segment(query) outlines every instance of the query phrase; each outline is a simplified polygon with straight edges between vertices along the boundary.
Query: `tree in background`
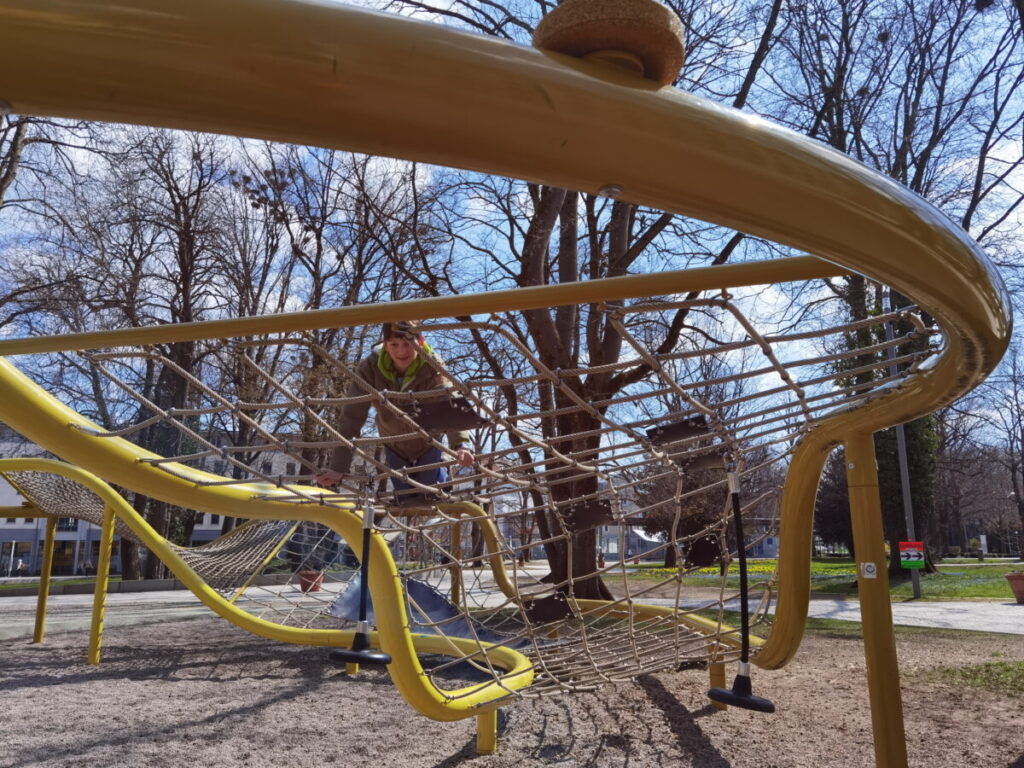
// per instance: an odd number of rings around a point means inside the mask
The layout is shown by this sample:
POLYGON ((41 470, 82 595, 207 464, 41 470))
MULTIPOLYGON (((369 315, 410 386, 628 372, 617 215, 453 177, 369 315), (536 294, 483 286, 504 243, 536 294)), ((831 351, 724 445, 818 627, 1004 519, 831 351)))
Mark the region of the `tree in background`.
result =
POLYGON ((992 407, 987 411, 987 420, 995 431, 998 450, 996 456, 1008 476, 1009 491, 1005 496, 1015 507, 1019 522, 1019 531, 1024 534, 1024 357, 1018 344, 1013 344, 1002 367, 1006 377, 998 375, 986 384, 986 398, 992 407))
MULTIPOLYGON (((484 213, 465 217, 461 226, 463 242, 478 241, 469 247, 493 261, 488 273, 516 286, 531 286, 606 278, 672 265, 678 268, 693 263, 721 264, 731 258, 744 239, 740 233, 726 233, 661 212, 558 188, 468 176, 457 174, 459 193, 475 201, 473 209, 484 213), (489 242, 479 243, 479 232, 493 232, 489 242)), ((681 80, 718 69, 719 75, 707 80, 734 106, 743 108, 770 43, 781 0, 777 0, 766 17, 751 13, 728 14, 729 8, 709 10, 703 3, 676 4, 694 40, 681 80), (756 42, 755 53, 740 64, 733 48, 739 29, 756 42)), ((523 311, 515 334, 528 342, 546 368, 565 371, 620 361, 624 344, 607 308, 594 304, 523 311)), ((540 424, 544 441, 559 452, 593 456, 601 450, 598 418, 575 408, 576 400, 593 403, 605 401, 651 372, 643 363, 629 370, 562 377, 563 388, 541 387, 540 406, 561 412, 540 424)), ((524 42, 549 6, 546 2, 437 4, 396 0, 385 7, 415 14, 427 13, 475 31, 524 42)), ((572 580, 596 570, 597 534, 592 530, 573 535, 569 542, 553 541, 545 545, 554 583, 582 598, 610 598, 600 579, 572 580)), ((551 488, 556 506, 597 491, 597 479, 585 472, 551 488)), ((681 340, 689 311, 682 308, 664 324, 663 335, 651 345, 660 352, 673 349, 681 340)), ((550 539, 551 521, 540 511, 536 521, 542 539, 550 539)), ((508 378, 505 371, 481 348, 496 378, 508 378)), ((561 471, 562 465, 551 451, 545 457, 547 471, 561 471)))
POLYGON ((826 545, 843 547, 850 553, 851 557, 855 556, 847 481, 845 455, 844 448, 840 447, 831 453, 825 465, 815 502, 814 523, 814 534, 826 545))
MULTIPOLYGON (((779 27, 779 38, 765 65, 773 86, 752 96, 752 105, 777 120, 871 166, 937 205, 964 227, 998 259, 1011 263, 1009 244, 1016 236, 1010 223, 1024 192, 1010 181, 1024 166, 1018 137, 1024 118, 1024 48, 1017 16, 1009 4, 981 12, 975 3, 963 0, 906 4, 876 0, 811 1, 785 5, 779 27)), ((931 418, 906 425, 912 497, 918 536, 927 539, 933 526, 937 440, 931 418)), ((893 554, 889 570, 898 573, 898 539, 905 535, 901 489, 891 429, 875 437, 887 534, 893 554)), ((825 283, 846 309, 849 319, 862 320, 881 311, 880 289, 859 276, 825 283)), ((871 341, 866 327, 858 344, 871 341)), ((907 303, 894 295, 895 306, 907 303)))

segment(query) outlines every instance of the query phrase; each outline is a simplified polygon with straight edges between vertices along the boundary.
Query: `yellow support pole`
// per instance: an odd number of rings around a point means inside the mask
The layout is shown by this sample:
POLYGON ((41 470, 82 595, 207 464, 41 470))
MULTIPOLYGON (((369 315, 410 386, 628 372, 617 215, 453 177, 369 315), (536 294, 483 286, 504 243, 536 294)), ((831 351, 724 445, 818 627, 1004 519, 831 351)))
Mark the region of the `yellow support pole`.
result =
POLYGON ((871 433, 859 432, 846 439, 847 480, 852 522, 853 541, 857 559, 858 581, 876 764, 880 768, 906 768, 907 756, 898 666, 893 628, 888 575, 874 445, 871 433))
MULTIPOLYGON (((709 666, 709 688, 727 688, 726 679, 726 665, 722 662, 712 662, 709 666)), ((728 705, 724 703, 712 700, 710 705, 714 708, 720 710, 728 710, 728 705)))
POLYGON ((358 663, 346 663, 345 670, 346 668, 346 674, 350 676, 357 676, 359 672, 360 666, 358 663))
POLYGON ((41 569, 33 639, 33 643, 42 643, 45 635, 45 622, 50 585, 55 543, 55 535, 57 519, 53 517, 48 517, 47 522, 42 565, 41 569))
POLYGON ((477 716, 477 737, 476 746, 478 754, 486 755, 496 753, 497 749, 497 738, 498 710, 494 709, 477 716))
POLYGON ((100 660, 105 604, 109 582, 109 575, 111 564, 114 533, 115 512, 110 505, 105 505, 96 576, 88 652, 88 663, 94 665, 100 664, 100 660))

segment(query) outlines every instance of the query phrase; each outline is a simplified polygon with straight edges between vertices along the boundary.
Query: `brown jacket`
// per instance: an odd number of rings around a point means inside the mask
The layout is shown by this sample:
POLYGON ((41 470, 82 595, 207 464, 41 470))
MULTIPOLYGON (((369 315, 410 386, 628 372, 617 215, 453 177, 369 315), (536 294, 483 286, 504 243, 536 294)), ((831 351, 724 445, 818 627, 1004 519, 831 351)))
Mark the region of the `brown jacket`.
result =
MULTIPOLYGON (((376 345, 369 356, 361 361, 356 370, 357 376, 378 391, 426 391, 447 387, 446 379, 428 363, 418 357, 402 376, 394 371, 391 359, 384 350, 383 345, 376 345)), ((349 439, 358 437, 366 421, 371 403, 361 402, 345 406, 339 414, 335 427, 341 435, 349 439)), ((412 431, 407 421, 386 409, 374 408, 379 436, 405 435, 412 431)), ((430 443, 424 436, 414 435, 400 440, 387 441, 387 445, 392 451, 413 462, 429 449, 430 443)), ((350 470, 353 452, 348 447, 338 446, 333 452, 330 469, 344 474, 350 470)), ((452 432, 448 434, 448 446, 455 449, 470 441, 468 432, 452 432)), ((344 396, 355 398, 367 394, 365 387, 354 379, 349 385, 344 396)), ((433 354, 427 344, 426 353, 433 354)))

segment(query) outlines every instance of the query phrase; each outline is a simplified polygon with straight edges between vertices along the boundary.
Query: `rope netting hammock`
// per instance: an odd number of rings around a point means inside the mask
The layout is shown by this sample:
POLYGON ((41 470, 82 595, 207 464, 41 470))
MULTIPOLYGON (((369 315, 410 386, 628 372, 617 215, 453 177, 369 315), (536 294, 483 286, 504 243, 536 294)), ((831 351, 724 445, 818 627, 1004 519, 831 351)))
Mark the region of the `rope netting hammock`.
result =
MULTIPOLYGON (((313 334, 196 342, 191 371, 174 361, 172 348, 126 347, 78 353, 111 402, 132 402, 132 423, 114 430, 84 429, 98 440, 117 438, 164 446, 164 454, 141 460, 198 486, 256 488, 253 499, 371 512, 399 573, 411 634, 468 640, 474 651, 420 656, 426 673, 440 690, 450 683, 453 667, 468 662, 492 681, 503 672, 490 658, 496 647, 513 648, 531 660, 537 677, 519 696, 581 690, 655 671, 734 660, 740 654, 737 630, 722 621, 737 596, 736 539, 729 502, 728 473, 738 480, 747 552, 772 552, 778 536, 778 501, 790 455, 801 435, 829 416, 856 408, 897 386, 937 350, 941 340, 912 308, 818 329, 767 333, 755 292, 738 297, 723 293, 719 298, 690 301, 649 301, 596 307, 624 342, 616 363, 554 371, 516 328, 514 315, 495 315, 481 322, 425 322, 419 328, 438 352, 418 347, 420 358, 444 377, 444 388, 413 392, 378 390, 359 377, 355 360, 313 341, 313 334), (418 435, 439 450, 451 477, 428 487, 382 457, 383 446, 418 435), (363 403, 406 420, 408 434, 380 436, 369 422, 360 437, 346 437, 335 427, 339 411, 363 403), (339 447, 354 452, 353 472, 333 491, 309 483, 339 447), (477 455, 473 468, 459 468, 442 434, 469 429, 477 455), (667 330, 679 312, 701 321, 675 345, 663 349, 667 330), (484 352, 515 372, 503 378, 485 375, 484 352), (182 406, 157 406, 159 392, 177 392, 182 406), (398 479, 410 487, 397 493, 389 481, 398 479), (596 381, 612 394, 594 398, 596 381)), ((189 564, 238 606, 265 620, 309 628, 352 627, 358 618, 359 563, 349 542, 323 523, 255 520, 204 547, 178 550, 189 564)), ((768 574, 755 585, 755 620, 770 609, 774 578, 768 574)), ((24 473, 11 479, 35 498, 64 494, 63 485, 38 490, 24 473)), ((379 340, 378 328, 349 329, 341 338, 379 340)))

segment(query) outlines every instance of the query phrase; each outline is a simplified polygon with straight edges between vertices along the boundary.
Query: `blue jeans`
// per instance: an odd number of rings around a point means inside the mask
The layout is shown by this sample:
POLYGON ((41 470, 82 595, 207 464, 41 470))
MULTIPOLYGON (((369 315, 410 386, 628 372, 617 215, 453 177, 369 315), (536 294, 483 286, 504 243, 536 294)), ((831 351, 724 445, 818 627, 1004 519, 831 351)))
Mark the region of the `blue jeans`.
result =
MULTIPOLYGON (((384 452, 387 465, 392 469, 405 469, 442 462, 442 454, 440 448, 432 447, 414 461, 404 458, 385 446, 384 452)), ((440 467, 409 473, 410 478, 424 485, 435 486, 448 480, 448 472, 447 467, 440 467)), ((391 480, 394 492, 410 490, 411 486, 400 478, 392 476, 391 480)))

